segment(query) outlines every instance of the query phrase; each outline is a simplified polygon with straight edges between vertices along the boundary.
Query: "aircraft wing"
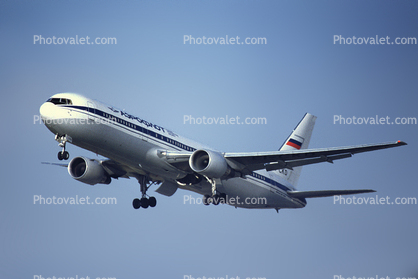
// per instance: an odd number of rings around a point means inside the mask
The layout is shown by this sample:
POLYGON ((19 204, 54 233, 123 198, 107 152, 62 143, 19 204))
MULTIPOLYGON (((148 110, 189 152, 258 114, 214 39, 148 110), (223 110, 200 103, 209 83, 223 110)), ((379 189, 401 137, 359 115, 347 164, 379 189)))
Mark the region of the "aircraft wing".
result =
POLYGON ((398 142, 393 142, 374 144, 368 144, 352 146, 331 148, 308 149, 289 151, 261 152, 239 153, 224 153, 224 156, 228 163, 233 169, 238 170, 246 174, 248 174, 256 170, 265 169, 268 171, 282 169, 291 169, 295 167, 323 162, 329 162, 331 163, 336 160, 350 157, 355 154, 365 152, 407 145, 402 141, 396 141, 398 142))
MULTIPOLYGON (((126 174, 129 172, 134 172, 126 166, 115 161, 108 159, 104 160, 97 160, 102 166, 108 175, 113 178, 117 178, 121 177, 125 178, 129 178, 130 177, 126 174)), ((40 163, 45 164, 57 166, 68 168, 68 164, 58 163, 42 162, 40 163)))
POLYGON ((292 197, 295 198, 308 198, 327 197, 339 195, 352 195, 356 194, 367 193, 375 192, 377 191, 365 189, 367 190, 330 190, 310 191, 288 191, 287 194, 292 197))

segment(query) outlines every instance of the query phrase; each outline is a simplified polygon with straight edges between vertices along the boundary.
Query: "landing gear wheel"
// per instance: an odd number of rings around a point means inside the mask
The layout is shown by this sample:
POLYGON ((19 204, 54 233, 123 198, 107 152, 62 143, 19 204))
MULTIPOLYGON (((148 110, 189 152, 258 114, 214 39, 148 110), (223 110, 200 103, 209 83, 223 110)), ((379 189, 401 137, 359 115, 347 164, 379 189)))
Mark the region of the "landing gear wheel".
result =
POLYGON ((220 196, 220 203, 222 204, 226 204, 227 202, 226 198, 226 194, 222 193, 218 196, 220 196))
POLYGON ((212 198, 208 195, 204 195, 203 200, 203 204, 207 206, 210 205, 210 204, 212 200, 212 198))
POLYGON ((220 195, 217 194, 212 197, 213 203, 214 205, 218 205, 220 203, 220 199, 221 199, 220 195))
POLYGON ((141 199, 137 198, 133 200, 133 207, 136 209, 143 207, 141 208, 155 207, 157 203, 157 201, 155 197, 149 197, 147 194, 148 189, 154 184, 160 183, 157 181, 152 181, 150 177, 146 175, 139 175, 135 177, 137 178, 139 185, 140 183, 141 199))
POLYGON ((149 206, 151 207, 155 207, 157 203, 157 201, 155 197, 150 197, 149 200, 149 206))
POLYGON ((68 160, 69 158, 69 153, 66 151, 62 152, 61 150, 60 152, 58 152, 57 156, 59 160, 68 160))
POLYGON ((150 207, 149 206, 149 200, 147 198, 143 197, 142 199, 141 197, 140 204, 141 202, 141 207, 146 208, 150 207))
POLYGON ((139 209, 141 206, 141 201, 137 198, 135 198, 132 203, 134 209, 139 209))
POLYGON ((64 151, 62 156, 64 160, 68 160, 69 158, 69 152, 65 151, 64 151))
POLYGON ((62 147, 62 151, 58 153, 58 159, 61 160, 68 160, 69 158, 69 153, 65 150, 67 141, 68 142, 72 142, 72 138, 70 136, 66 135, 61 135, 57 134, 56 133, 55 140, 59 142, 59 146, 62 147))

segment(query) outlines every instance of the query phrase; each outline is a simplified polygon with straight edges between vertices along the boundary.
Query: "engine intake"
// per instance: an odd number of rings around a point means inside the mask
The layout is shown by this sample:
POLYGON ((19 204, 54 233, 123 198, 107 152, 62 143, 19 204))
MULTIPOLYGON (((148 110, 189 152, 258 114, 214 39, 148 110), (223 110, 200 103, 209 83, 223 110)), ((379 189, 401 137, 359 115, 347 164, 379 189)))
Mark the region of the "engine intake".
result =
POLYGON ((68 171, 71 177, 79 181, 90 185, 94 185, 99 183, 102 184, 110 184, 111 180, 110 176, 106 172, 100 163, 96 160, 83 157, 74 157, 70 162, 68 166, 68 171))
POLYGON ((189 157, 189 164, 191 169, 195 172, 206 176, 210 178, 220 178, 224 176, 229 174, 230 169, 225 159, 222 154, 209 150, 197 150, 189 157))

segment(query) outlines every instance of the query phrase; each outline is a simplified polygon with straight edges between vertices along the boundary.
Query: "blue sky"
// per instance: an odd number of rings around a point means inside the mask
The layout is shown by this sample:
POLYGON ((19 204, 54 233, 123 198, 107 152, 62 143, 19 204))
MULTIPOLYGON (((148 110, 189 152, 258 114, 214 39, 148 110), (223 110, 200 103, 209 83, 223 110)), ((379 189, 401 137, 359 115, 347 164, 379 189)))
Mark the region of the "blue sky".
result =
MULTIPOLYGON (((73 180, 64 168, 42 165, 42 161, 55 162, 59 148, 52 135, 43 125, 33 123, 41 104, 54 93, 77 92, 116 106, 222 151, 275 151, 306 112, 318 116, 310 147, 314 148, 402 140, 409 144, 405 147, 357 155, 350 159, 304 167, 298 187, 303 190, 372 188, 378 192, 363 197, 418 197, 416 179, 417 125, 333 125, 334 114, 346 117, 417 117, 418 45, 341 45, 332 43, 334 34, 346 37, 418 37, 417 3, 412 1, 136 1, 4 1, 0 4, 1 63, 0 76, 2 128, 0 169, 2 176, 0 226, 0 275, 5 278, 32 278, 36 275, 69 277, 164 278, 204 277, 317 278, 387 276, 391 278, 417 276, 417 205, 335 205, 332 198, 310 199, 306 208, 295 210, 247 210, 224 206, 184 205, 183 198, 189 192, 179 191, 171 198, 155 194, 159 204, 153 209, 134 211, 131 205, 132 199, 140 194, 136 180, 121 179, 108 185, 91 187, 73 180), (87 206, 33 205, 34 195, 65 197, 117 197, 117 205, 87 206), (215 117, 234 116, 267 118, 267 125, 188 125, 183 123, 184 115, 215 117), (183 43, 184 34, 196 37, 265 37, 266 45, 192 45, 183 43), (42 45, 33 43, 34 35, 46 37, 116 37, 116 45, 42 45)), ((68 149, 72 157, 81 155, 96 158, 94 154, 70 145, 68 149)))

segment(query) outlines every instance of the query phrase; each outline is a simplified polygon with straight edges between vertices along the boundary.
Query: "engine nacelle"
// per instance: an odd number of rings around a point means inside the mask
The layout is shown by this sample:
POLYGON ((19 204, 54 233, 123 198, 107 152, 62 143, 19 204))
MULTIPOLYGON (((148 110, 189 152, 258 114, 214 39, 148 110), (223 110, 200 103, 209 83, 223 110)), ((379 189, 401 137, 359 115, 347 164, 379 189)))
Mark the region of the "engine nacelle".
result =
POLYGON ((104 184, 109 184, 111 181, 111 179, 99 162, 96 160, 90 159, 83 157, 74 157, 70 162, 68 166, 68 171, 71 177, 79 181, 87 184, 94 185, 99 183, 104 184))
POLYGON ((189 164, 191 169, 195 172, 199 174, 204 175, 210 178, 220 178, 230 173, 230 169, 225 159, 222 154, 209 150, 197 150, 189 157, 189 164))

